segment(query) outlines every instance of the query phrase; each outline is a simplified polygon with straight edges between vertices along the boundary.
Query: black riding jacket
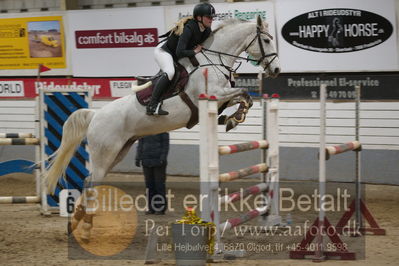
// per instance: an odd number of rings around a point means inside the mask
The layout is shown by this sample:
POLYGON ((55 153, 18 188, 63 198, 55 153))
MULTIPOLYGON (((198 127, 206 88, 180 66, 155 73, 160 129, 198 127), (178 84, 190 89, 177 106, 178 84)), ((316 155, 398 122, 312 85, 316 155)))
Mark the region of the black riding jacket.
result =
POLYGON ((202 32, 201 32, 197 21, 193 19, 189 19, 184 26, 183 33, 179 36, 174 33, 170 34, 162 48, 163 49, 172 55, 175 61, 181 58, 186 57, 192 57, 195 55, 194 48, 198 45, 204 42, 209 36, 211 32, 211 28, 207 28, 202 32))

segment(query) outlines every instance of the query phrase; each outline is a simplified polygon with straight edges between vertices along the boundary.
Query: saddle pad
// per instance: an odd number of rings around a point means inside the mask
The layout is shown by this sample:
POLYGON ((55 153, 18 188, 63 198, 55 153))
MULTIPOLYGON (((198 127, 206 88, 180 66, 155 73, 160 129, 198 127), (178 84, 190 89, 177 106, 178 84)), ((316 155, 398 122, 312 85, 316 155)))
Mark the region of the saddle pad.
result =
POLYGON ((153 84, 147 88, 136 93, 137 100, 138 100, 140 104, 146 106, 150 101, 152 93, 154 86, 154 81, 153 79, 153 84))

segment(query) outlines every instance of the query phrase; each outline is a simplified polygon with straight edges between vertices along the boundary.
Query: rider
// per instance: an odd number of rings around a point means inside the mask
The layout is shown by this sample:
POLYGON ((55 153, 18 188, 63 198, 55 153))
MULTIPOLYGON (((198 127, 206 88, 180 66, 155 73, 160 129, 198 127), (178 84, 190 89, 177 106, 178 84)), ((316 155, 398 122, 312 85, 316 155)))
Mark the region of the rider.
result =
POLYGON ((156 84, 152 93, 152 97, 147 107, 147 115, 166 115, 169 113, 161 109, 160 100, 161 96, 168 88, 175 73, 174 62, 184 57, 193 57, 202 50, 201 44, 208 38, 211 32, 211 27, 215 11, 214 7, 208 3, 200 3, 195 6, 193 12, 193 16, 181 19, 171 31, 166 34, 167 38, 165 42, 160 43, 155 49, 154 53, 156 61, 162 71, 164 72, 156 84))

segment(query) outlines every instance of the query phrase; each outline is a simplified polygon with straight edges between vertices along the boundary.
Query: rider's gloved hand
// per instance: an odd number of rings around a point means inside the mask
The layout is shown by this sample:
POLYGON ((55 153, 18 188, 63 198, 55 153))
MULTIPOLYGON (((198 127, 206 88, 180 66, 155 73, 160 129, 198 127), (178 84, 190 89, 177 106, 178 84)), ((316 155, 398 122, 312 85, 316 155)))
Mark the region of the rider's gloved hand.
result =
POLYGON ((201 45, 197 45, 194 50, 194 51, 196 54, 200 52, 201 51, 203 47, 201 45))

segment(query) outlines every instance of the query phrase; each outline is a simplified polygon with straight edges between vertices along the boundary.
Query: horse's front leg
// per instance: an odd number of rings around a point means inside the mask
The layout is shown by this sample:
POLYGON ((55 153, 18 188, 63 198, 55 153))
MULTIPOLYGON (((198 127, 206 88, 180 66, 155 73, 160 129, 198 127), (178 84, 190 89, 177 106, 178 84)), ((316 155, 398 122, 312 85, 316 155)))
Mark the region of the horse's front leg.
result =
POLYGON ((228 86, 228 87, 215 86, 210 89, 209 91, 209 95, 214 95, 219 100, 217 101, 225 102, 229 101, 234 98, 240 95, 244 92, 242 88, 236 88, 228 86))
POLYGON ((239 104, 238 108, 236 112, 229 116, 220 116, 219 119, 219 124, 225 124, 226 126, 226 132, 234 128, 240 123, 244 122, 246 118, 246 116, 250 108, 252 107, 253 103, 251 96, 246 92, 244 92, 237 97, 231 100, 231 103, 234 104, 236 103, 239 104))

